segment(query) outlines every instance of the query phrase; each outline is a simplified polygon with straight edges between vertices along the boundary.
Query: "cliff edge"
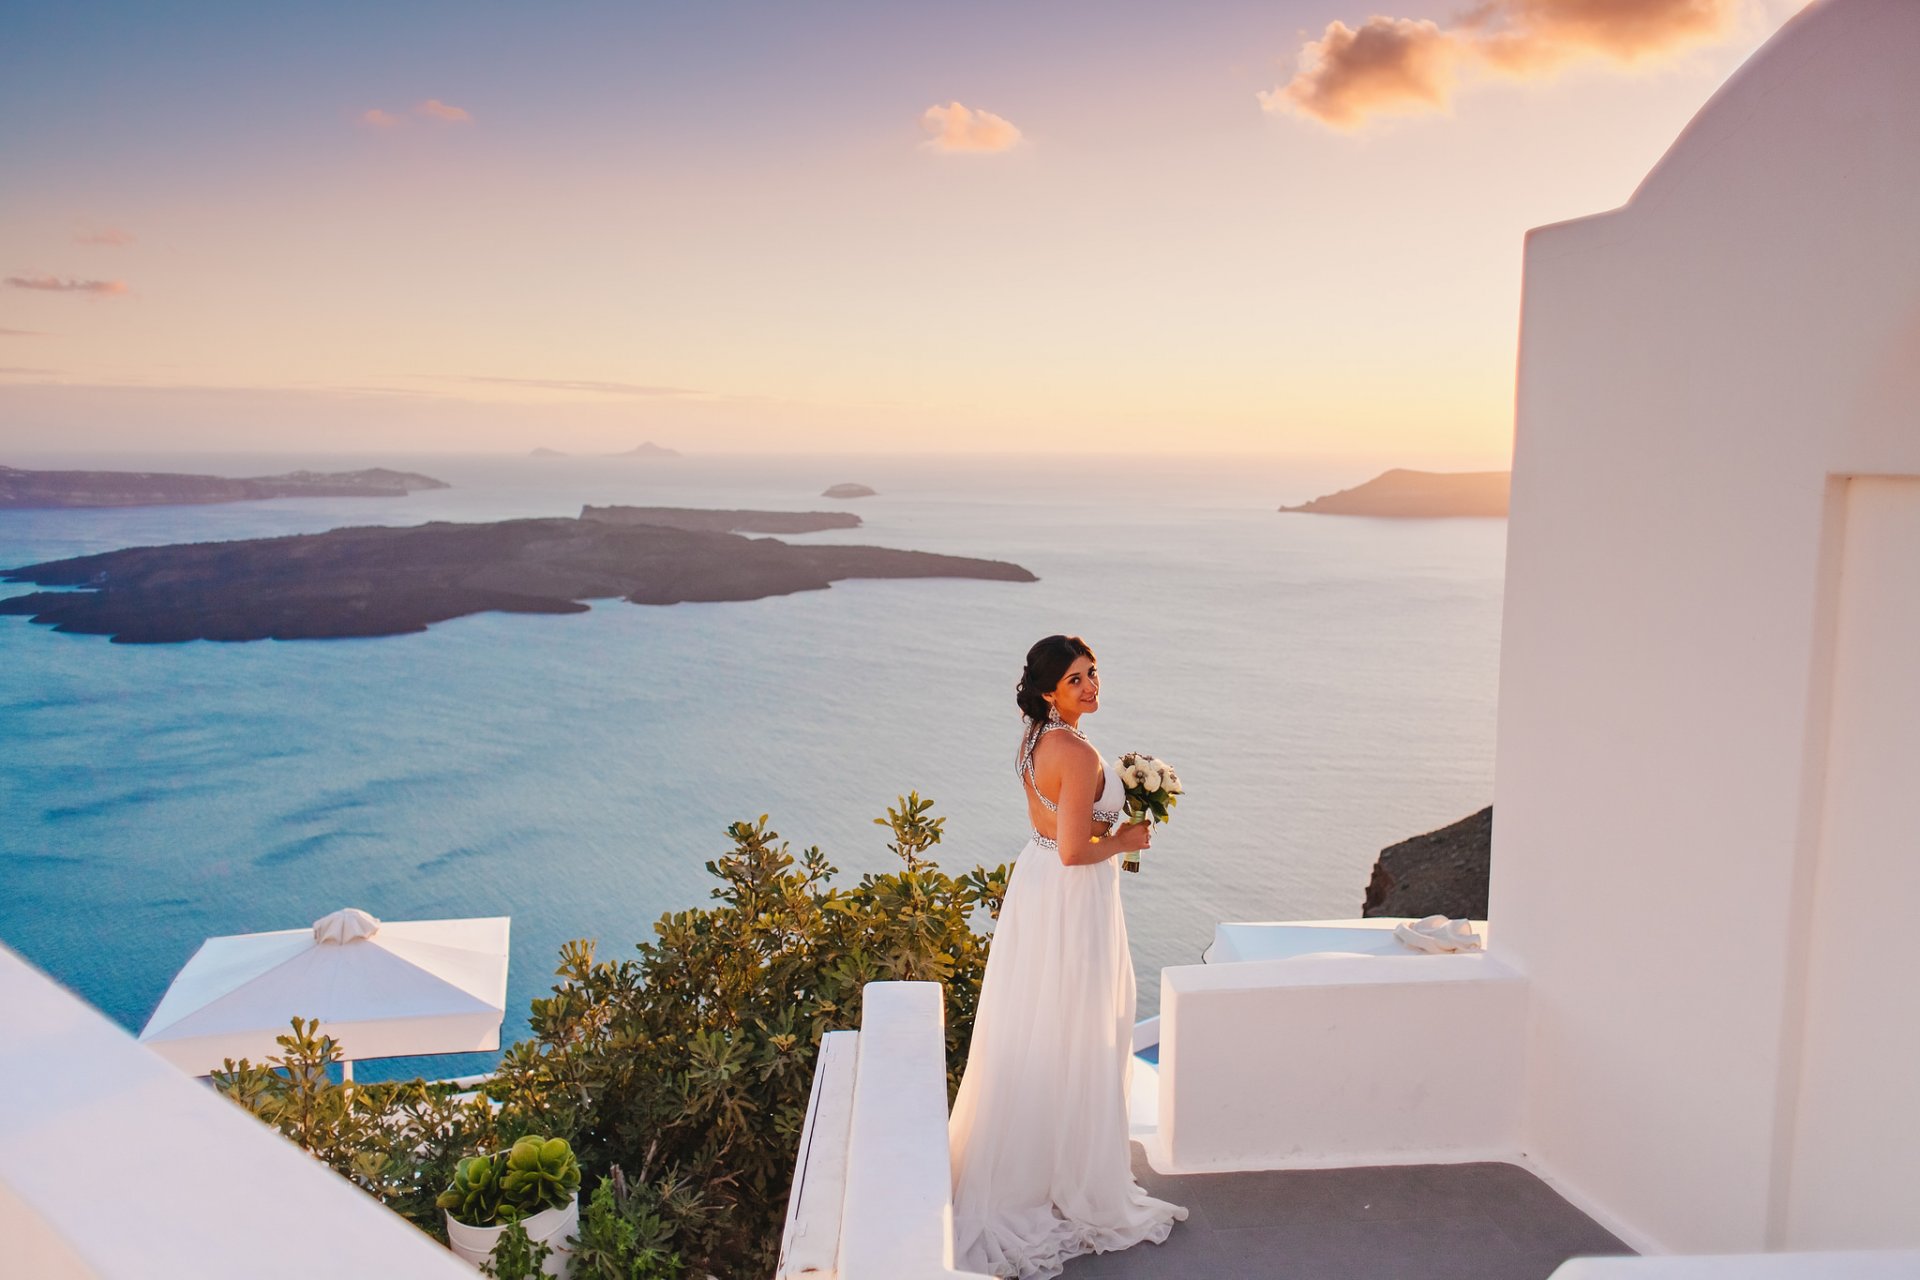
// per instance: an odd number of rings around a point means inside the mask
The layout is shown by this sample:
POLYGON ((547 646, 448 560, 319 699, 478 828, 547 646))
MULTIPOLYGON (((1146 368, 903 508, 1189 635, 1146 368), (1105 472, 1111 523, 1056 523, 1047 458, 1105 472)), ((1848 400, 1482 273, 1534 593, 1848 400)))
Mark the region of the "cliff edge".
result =
POLYGON ((1487 919, 1489 885, 1492 806, 1450 825, 1390 846, 1378 855, 1365 894, 1362 917, 1397 916, 1420 917, 1435 914, 1478 920, 1487 919))

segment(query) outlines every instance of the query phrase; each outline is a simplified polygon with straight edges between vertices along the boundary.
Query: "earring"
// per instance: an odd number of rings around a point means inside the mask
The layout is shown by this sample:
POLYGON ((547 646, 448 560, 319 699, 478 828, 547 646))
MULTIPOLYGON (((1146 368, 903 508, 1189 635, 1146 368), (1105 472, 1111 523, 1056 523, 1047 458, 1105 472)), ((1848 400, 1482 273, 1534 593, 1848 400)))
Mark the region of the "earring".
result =
POLYGON ((1050 723, 1059 723, 1061 719, 1057 706, 1050 703, 1048 711, 1048 719, 1050 723))

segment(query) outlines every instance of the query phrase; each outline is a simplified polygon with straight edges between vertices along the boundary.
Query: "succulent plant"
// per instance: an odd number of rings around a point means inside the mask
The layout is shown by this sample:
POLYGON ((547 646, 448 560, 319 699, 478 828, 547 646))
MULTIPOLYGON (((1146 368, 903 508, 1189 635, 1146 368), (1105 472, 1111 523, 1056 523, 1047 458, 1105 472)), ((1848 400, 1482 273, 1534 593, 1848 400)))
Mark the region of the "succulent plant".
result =
POLYGON ((505 1171, 501 1178, 503 1202, 514 1206, 524 1215, 565 1206, 577 1191, 582 1180, 579 1165, 568 1143, 561 1138, 545 1138, 529 1135, 518 1139, 506 1154, 505 1171))
POLYGON ((494 1225, 502 1202, 502 1163, 498 1153, 465 1158, 458 1162, 451 1185, 436 1198, 436 1204, 463 1225, 478 1227, 494 1225))

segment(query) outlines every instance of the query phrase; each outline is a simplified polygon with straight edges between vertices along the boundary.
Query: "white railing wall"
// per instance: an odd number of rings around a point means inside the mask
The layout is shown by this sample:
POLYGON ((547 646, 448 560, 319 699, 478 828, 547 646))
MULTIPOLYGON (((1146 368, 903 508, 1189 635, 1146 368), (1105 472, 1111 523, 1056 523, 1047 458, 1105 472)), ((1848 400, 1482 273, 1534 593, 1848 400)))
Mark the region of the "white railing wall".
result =
POLYGON ((396 1280, 472 1280, 474 1273, 434 1241, 268 1128, 134 1041, 127 1032, 8 950, 0 949, 0 1242, 0 1273, 46 1280, 143 1280, 194 1275, 198 1280, 362 1276, 396 1280))
POLYGON ((1158 1128, 1147 1153, 1156 1169, 1176 1173, 1517 1158, 1527 992, 1525 979, 1490 954, 1418 955, 1328 955, 1166 968, 1161 973, 1158 1128))
POLYGON ((802 1136, 779 1273, 786 1280, 987 1280, 953 1268, 950 1164, 947 1131, 945 1040, 942 990, 938 983, 877 982, 866 985, 859 1033, 833 1033, 823 1041, 806 1128, 802 1136))

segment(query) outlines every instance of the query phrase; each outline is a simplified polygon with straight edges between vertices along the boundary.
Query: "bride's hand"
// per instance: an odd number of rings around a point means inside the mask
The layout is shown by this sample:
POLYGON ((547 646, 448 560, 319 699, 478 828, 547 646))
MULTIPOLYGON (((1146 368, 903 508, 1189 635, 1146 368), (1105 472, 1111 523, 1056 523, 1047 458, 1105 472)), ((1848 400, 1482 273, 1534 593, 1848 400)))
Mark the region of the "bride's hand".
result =
POLYGON ((1152 824, 1147 822, 1140 823, 1124 823, 1114 835, 1102 837, 1102 844, 1112 843, 1116 852, 1124 854, 1144 850, 1150 846, 1152 824))

